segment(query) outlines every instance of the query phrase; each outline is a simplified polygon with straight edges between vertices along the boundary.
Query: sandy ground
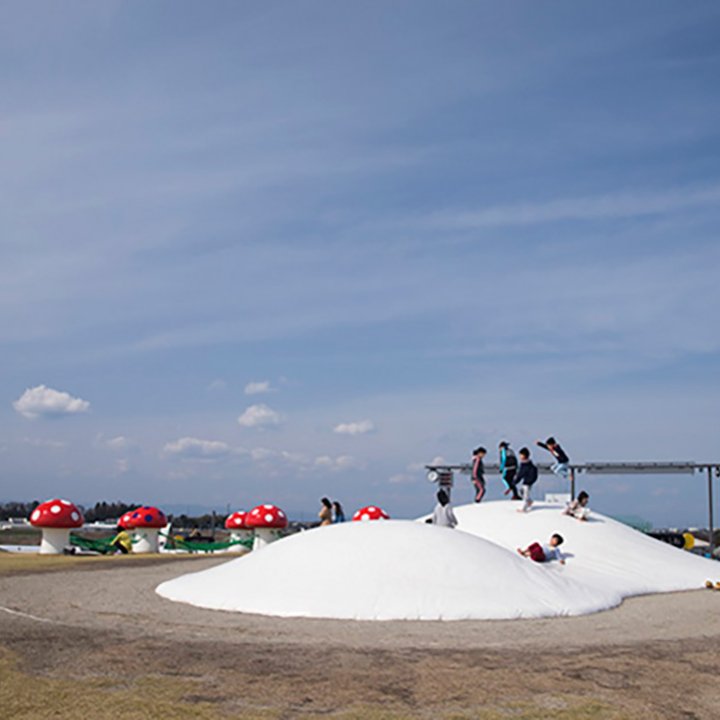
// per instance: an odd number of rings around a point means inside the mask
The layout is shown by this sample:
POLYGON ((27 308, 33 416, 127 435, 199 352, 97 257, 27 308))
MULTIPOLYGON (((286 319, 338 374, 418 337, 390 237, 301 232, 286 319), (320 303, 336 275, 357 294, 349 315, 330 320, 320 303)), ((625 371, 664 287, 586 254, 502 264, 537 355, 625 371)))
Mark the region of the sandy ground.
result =
POLYGON ((720 592, 703 590, 630 599, 614 610, 584 617, 521 621, 365 622, 273 618, 205 610, 165 600, 154 594, 157 584, 178 575, 211 567, 222 560, 207 559, 136 565, 100 565, 90 568, 0 576, 0 645, 17 658, 24 673, 54 677, 152 674, 202 678, 202 699, 215 701, 218 717, 381 717, 442 717, 717 718, 720 714, 720 592))

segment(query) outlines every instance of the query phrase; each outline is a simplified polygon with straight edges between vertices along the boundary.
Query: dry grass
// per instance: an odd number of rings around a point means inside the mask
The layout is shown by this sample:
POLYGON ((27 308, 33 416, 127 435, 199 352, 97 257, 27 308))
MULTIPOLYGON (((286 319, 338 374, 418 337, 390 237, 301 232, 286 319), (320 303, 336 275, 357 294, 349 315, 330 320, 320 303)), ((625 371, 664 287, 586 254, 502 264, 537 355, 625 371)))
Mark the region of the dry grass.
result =
MULTIPOLYGON (((20 720, 38 720, 48 718, 91 718, 95 720, 164 720, 175 717, 191 717, 197 720, 211 720, 218 717, 218 704, 201 698, 203 690, 201 680, 146 676, 131 680, 107 677, 74 679, 62 679, 27 675, 18 669, 14 658, 4 652, 0 657, 0 706, 4 717, 20 720)), ((253 711, 253 718, 276 718, 278 714, 253 711)), ((243 718, 243 715, 229 714, 228 718, 243 718)))
POLYGON ((200 677, 170 677, 152 674, 130 678, 121 673, 115 676, 68 678, 28 674, 19 669, 16 657, 0 648, 0 706, 3 716, 15 720, 45 720, 49 718, 65 718, 86 717, 95 720, 164 720, 175 717, 191 717, 195 720, 212 720, 219 717, 234 720, 277 720, 284 718, 351 720, 408 720, 419 717, 449 720, 621 720, 630 720, 630 716, 593 700, 544 696, 536 702, 517 702, 491 708, 481 707, 470 709, 416 709, 411 712, 403 709, 360 703, 319 713, 302 707, 302 698, 293 706, 286 703, 276 703, 272 693, 268 693, 266 707, 245 705, 242 687, 219 686, 200 677))

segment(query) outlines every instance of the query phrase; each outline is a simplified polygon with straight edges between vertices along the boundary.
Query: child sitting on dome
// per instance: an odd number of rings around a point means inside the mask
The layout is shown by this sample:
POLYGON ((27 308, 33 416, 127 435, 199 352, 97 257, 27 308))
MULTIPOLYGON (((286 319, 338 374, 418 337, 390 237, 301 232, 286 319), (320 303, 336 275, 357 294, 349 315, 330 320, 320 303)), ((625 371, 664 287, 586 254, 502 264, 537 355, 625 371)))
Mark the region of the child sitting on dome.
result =
POLYGON ((565 564, 565 560, 558 548, 564 541, 563 537, 556 533, 551 536, 548 545, 541 545, 537 542, 534 542, 525 549, 517 548, 517 552, 524 557, 528 557, 536 562, 549 562, 553 560, 558 560, 561 564, 565 564))
POLYGON ((563 514, 571 516, 581 521, 587 521, 590 513, 588 506, 589 496, 587 492, 581 491, 576 499, 569 503, 563 512, 563 514))

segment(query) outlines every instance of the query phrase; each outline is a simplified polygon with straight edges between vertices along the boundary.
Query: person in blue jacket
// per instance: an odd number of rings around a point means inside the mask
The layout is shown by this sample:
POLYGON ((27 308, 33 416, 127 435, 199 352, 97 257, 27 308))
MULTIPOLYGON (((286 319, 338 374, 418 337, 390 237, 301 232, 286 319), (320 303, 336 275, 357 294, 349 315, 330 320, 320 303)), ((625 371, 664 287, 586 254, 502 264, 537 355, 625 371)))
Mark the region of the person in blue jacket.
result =
POLYGON ((501 441, 499 445, 500 474, 507 488, 505 494, 512 492, 512 500, 520 500, 521 498, 517 490, 517 483, 515 479, 518 466, 518 462, 514 452, 507 441, 501 441))
POLYGON ((342 506, 339 501, 333 501, 333 507, 334 515, 332 523, 338 523, 345 522, 345 515, 342 506))

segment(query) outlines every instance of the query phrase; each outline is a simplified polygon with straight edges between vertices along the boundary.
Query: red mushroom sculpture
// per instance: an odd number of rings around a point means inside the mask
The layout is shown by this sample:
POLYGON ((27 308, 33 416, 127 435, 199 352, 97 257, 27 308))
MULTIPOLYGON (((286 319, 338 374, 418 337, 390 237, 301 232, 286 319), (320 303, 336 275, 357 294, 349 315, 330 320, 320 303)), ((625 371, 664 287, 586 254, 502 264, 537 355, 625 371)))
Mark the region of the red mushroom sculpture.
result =
POLYGON ((81 527, 84 522, 82 512, 70 501, 55 498, 47 501, 37 506, 30 516, 30 523, 34 526, 42 529, 42 536, 39 554, 62 554, 65 547, 69 542, 70 529, 81 527))
POLYGON ((120 519, 119 523, 123 528, 133 530, 135 535, 133 551, 137 553, 155 553, 159 552, 158 536, 159 530, 167 525, 168 521, 164 513, 156 507, 148 506, 142 506, 133 511, 124 514, 120 519))
POLYGON ((247 525, 247 519, 248 513, 244 511, 240 510, 229 515, 225 522, 225 529, 230 531, 231 540, 246 540, 252 536, 252 530, 247 525))
POLYGON ((352 519, 354 521, 366 521, 390 519, 390 516, 382 509, 376 506, 367 506, 356 511, 352 519))
POLYGON ((271 504, 264 504, 256 507, 248 513, 245 521, 248 528, 252 528, 255 532, 255 538, 253 546, 253 551, 261 548, 277 539, 282 535, 281 531, 287 527, 288 521, 286 514, 279 508, 271 504))

